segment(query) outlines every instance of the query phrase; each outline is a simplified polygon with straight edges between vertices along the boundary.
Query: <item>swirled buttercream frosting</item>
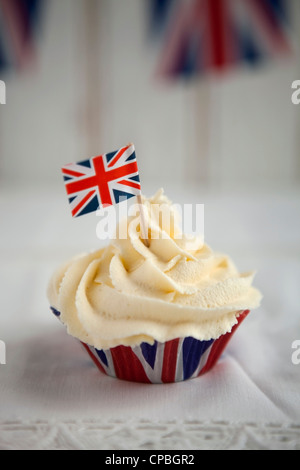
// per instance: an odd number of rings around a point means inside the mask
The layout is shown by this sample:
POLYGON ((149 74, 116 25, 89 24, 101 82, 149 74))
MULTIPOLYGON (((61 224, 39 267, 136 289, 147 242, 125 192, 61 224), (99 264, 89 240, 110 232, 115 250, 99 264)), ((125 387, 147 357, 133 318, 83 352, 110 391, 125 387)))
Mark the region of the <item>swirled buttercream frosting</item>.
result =
POLYGON ((252 286, 254 272, 240 273, 232 261, 228 256, 216 253, 204 243, 202 237, 184 235, 179 229, 177 211, 161 190, 150 199, 143 198, 143 209, 148 228, 150 247, 146 247, 140 235, 140 212, 137 211, 120 223, 115 237, 107 247, 96 251, 78 256, 63 265, 54 273, 48 288, 48 296, 51 306, 60 313, 60 319, 67 327, 68 333, 82 341, 99 349, 108 349, 119 345, 134 346, 146 341, 151 344, 155 341, 163 342, 176 338, 191 336, 199 340, 215 339, 231 330, 236 323, 239 313, 246 309, 250 310, 259 306, 261 298, 259 291, 252 286), (163 208, 164 218, 158 209, 163 208))

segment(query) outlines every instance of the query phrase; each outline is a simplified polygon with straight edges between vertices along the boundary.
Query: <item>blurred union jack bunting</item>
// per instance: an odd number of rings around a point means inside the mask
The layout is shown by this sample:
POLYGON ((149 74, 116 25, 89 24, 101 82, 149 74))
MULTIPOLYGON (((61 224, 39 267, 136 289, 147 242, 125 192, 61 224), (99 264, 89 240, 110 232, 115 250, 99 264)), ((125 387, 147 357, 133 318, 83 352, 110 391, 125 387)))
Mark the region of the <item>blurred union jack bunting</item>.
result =
POLYGON ((73 218, 86 214, 96 211, 101 207, 117 204, 122 200, 141 195, 141 190, 135 151, 134 145, 130 144, 116 151, 101 155, 81 162, 68 164, 63 167, 62 171, 73 218))
POLYGON ((31 64, 36 55, 35 41, 37 36, 36 32, 40 32, 40 17, 42 12, 42 8, 44 4, 44 0, 0 0, 0 70, 13 67, 19 71, 31 64))
POLYGON ((243 62, 255 65, 270 58, 274 58, 290 54, 292 50, 290 19, 290 3, 286 0, 154 0, 156 7, 153 11, 153 30, 156 35, 159 25, 160 31, 164 29, 162 36, 163 47, 159 57, 158 70, 158 76, 166 77, 190 76, 196 74, 201 74, 211 71, 222 71, 243 62))

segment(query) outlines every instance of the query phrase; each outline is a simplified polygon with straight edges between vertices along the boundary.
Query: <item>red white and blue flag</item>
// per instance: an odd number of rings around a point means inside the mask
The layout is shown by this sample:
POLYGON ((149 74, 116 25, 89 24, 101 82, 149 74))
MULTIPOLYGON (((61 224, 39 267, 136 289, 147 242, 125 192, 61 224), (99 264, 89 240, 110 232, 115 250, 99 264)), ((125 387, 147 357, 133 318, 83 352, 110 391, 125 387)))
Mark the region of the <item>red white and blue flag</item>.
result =
POLYGON ((66 189, 73 218, 96 211, 100 208, 116 204, 124 200, 141 194, 141 189, 134 145, 131 144, 118 150, 83 161, 76 163, 67 164, 62 169, 66 189))
POLYGON ((153 0, 157 5, 153 12, 153 30, 155 34, 164 27, 163 45, 159 60, 157 72, 158 76, 170 78, 204 73, 208 71, 222 71, 243 62, 255 65, 265 59, 289 55, 292 50, 290 32, 288 4, 286 0, 153 0))

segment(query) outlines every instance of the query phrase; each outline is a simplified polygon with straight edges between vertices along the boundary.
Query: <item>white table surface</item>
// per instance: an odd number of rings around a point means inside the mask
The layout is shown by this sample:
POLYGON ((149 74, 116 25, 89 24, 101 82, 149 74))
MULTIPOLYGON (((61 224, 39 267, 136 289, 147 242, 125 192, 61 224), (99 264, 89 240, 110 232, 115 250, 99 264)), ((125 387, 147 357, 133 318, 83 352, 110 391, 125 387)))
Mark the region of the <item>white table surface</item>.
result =
POLYGON ((264 294, 262 306, 251 314, 239 329, 215 369, 207 375, 184 383, 165 385, 150 385, 130 383, 107 377, 98 371, 77 341, 67 335, 63 327, 50 312, 45 292, 52 271, 62 262, 81 251, 96 249, 103 243, 96 238, 97 217, 92 215, 72 220, 63 188, 26 190, 11 188, 0 192, 0 206, 2 214, 0 256, 1 295, 0 338, 6 345, 6 365, 0 365, 0 449, 296 449, 300 450, 300 366, 292 363, 292 342, 300 338, 299 284, 300 274, 300 190, 277 190, 244 194, 240 192, 205 193, 195 190, 167 191, 174 202, 197 202, 205 204, 205 240, 214 250, 229 253, 241 271, 257 269, 255 284, 264 294))

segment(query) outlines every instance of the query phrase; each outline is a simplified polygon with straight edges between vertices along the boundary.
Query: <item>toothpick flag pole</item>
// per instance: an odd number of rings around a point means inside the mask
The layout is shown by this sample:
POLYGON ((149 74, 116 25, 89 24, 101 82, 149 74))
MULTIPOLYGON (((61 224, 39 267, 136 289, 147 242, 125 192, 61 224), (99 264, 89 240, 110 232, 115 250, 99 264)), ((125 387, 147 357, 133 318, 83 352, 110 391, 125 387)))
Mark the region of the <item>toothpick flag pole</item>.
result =
POLYGON ((146 221, 144 212, 144 208, 141 195, 139 195, 138 194, 137 199, 139 205, 140 217, 140 221, 141 237, 143 242, 148 249, 150 247, 150 243, 148 237, 148 233, 146 221))
MULTIPOLYGON (((150 247, 150 243, 148 237, 148 231, 147 224, 145 216, 144 207, 142 200, 141 193, 137 194, 137 201, 139 206, 140 218, 140 224, 141 238, 146 247, 148 248, 150 247)), ((128 145, 129 147, 133 146, 134 149, 134 145, 133 143, 129 143, 128 145)))
POLYGON ((97 211, 99 207, 106 207, 112 205, 117 204, 123 200, 136 196, 138 201, 140 213, 140 222, 141 238, 144 244, 149 247, 148 233, 144 211, 144 207, 141 196, 141 188, 134 144, 131 143, 126 146, 116 151, 105 154, 83 161, 66 165, 62 169, 66 190, 69 200, 71 211, 73 217, 78 217, 82 215, 97 211))

